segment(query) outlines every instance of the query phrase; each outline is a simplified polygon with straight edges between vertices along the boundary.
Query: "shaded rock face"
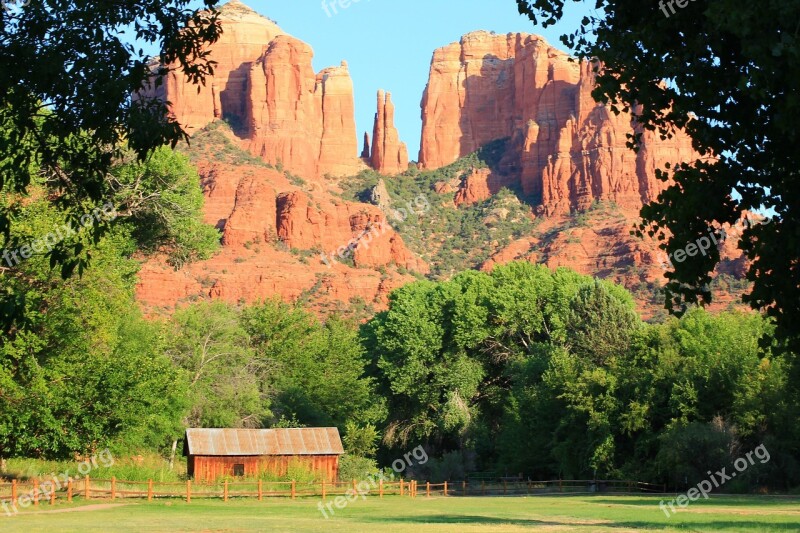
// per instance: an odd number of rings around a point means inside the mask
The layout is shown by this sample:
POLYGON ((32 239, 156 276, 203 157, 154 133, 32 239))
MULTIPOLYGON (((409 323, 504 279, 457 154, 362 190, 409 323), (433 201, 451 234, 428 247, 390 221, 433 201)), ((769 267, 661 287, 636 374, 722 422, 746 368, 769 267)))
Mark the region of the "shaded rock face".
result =
POLYGON ((389 175, 402 173, 408 169, 409 158, 406 144, 400 141, 399 134, 394 124, 395 107, 391 100, 391 93, 385 93, 381 89, 378 93, 377 102, 377 112, 375 116, 371 162, 372 167, 380 173, 389 175))
POLYGON ((391 206, 392 200, 384 180, 380 179, 375 187, 370 190, 369 197, 370 203, 377 206, 386 212, 391 206))
POLYGON ((329 174, 334 176, 353 175, 364 166, 358 158, 358 144, 355 123, 353 88, 346 61, 337 67, 327 68, 316 74, 312 67, 313 51, 309 45, 286 34, 276 24, 237 1, 233 1, 220 8, 220 19, 223 29, 222 38, 211 47, 211 59, 217 61, 215 72, 200 89, 187 81, 179 70, 173 70, 167 76, 162 86, 144 91, 145 96, 161 98, 171 103, 170 112, 190 135, 216 119, 227 119, 248 149, 271 164, 280 164, 289 171, 311 179, 329 174))
MULTIPOLYGON (((493 172, 490 169, 482 168, 480 169, 473 169, 470 174, 466 175, 463 179, 455 195, 454 200, 456 206, 476 204, 487 200, 499 192, 502 188, 513 184, 513 179, 509 176, 493 172)), ((442 187, 440 191, 445 192, 449 189, 442 187)))
POLYGON ((360 167, 357 156, 358 148, 354 115, 353 87, 346 62, 339 67, 325 69, 315 76, 311 63, 314 54, 311 47, 299 40, 288 36, 279 36, 273 40, 264 54, 250 69, 250 83, 247 98, 247 126, 248 148, 254 154, 273 164, 279 163, 292 172, 306 177, 355 174, 360 167))
POLYGON ((638 210, 643 203, 654 200, 666 185, 655 178, 655 170, 668 162, 687 161, 695 156, 689 138, 679 131, 674 138, 664 141, 649 132, 644 133, 644 147, 637 155, 626 148, 627 135, 636 132, 630 114, 615 115, 608 107, 595 103, 590 95, 597 79, 590 64, 571 61, 568 55, 550 46, 541 37, 525 34, 496 35, 486 32, 475 32, 464 36, 461 41, 436 50, 431 65, 429 82, 422 100, 423 131, 419 158, 421 168, 434 169, 449 164, 495 139, 510 139, 509 152, 504 159, 504 169, 521 187, 525 194, 541 201, 541 210, 547 215, 585 209, 595 200, 611 200, 630 210, 638 210))
POLYGON ((286 34, 276 23, 260 15, 240 2, 233 0, 219 9, 219 20, 224 30, 218 41, 211 46, 209 59, 216 61, 214 75, 207 78, 205 85, 194 85, 188 82, 180 69, 172 69, 160 87, 150 89, 144 94, 157 97, 169 102, 172 114, 188 133, 192 134, 215 119, 224 118, 235 124, 245 124, 245 99, 241 96, 246 93, 250 66, 261 57, 274 37, 286 34))

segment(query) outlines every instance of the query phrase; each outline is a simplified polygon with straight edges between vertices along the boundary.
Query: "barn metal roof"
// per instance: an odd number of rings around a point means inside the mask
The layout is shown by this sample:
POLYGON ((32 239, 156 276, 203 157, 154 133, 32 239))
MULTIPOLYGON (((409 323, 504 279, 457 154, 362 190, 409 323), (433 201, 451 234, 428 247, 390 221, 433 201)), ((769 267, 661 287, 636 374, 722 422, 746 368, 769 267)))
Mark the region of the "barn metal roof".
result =
POLYGON ((203 429, 191 428, 186 430, 186 438, 184 446, 184 455, 222 456, 300 455, 340 455, 344 453, 342 442, 337 428, 304 428, 244 429, 203 429))

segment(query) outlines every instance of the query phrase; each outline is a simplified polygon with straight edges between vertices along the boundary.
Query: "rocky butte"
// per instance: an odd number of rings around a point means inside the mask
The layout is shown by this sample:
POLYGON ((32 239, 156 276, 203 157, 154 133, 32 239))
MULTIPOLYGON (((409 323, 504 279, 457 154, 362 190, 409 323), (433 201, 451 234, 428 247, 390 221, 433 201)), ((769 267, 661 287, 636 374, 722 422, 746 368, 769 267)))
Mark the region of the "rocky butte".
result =
POLYGON ((478 197, 462 193, 459 203, 483 200, 500 186, 519 185, 524 193, 540 202, 540 211, 548 215, 585 209, 596 200, 612 201, 636 213, 643 204, 654 200, 666 185, 655 178, 655 170, 667 163, 690 160, 695 156, 689 137, 678 131, 672 139, 663 141, 656 135, 645 132, 643 148, 637 155, 626 147, 627 135, 639 132, 628 113, 614 114, 609 107, 597 103, 590 97, 596 81, 592 65, 575 61, 567 54, 552 47, 542 37, 521 33, 502 35, 479 31, 464 36, 461 41, 435 50, 431 64, 429 81, 422 100, 423 127, 419 161, 421 168, 434 169, 446 165, 496 139, 508 139, 509 150, 502 164, 502 176, 476 176, 469 184, 470 190, 481 191, 478 197), (475 179, 483 180, 483 185, 474 184, 475 179))
MULTIPOLYGON (((223 250, 212 259, 174 270, 157 258, 143 265, 137 297, 149 310, 171 310, 177 304, 199 298, 221 298, 233 303, 275 297, 311 302, 321 312, 351 307, 356 300, 375 309, 385 306, 389 291, 430 271, 422 257, 435 247, 429 242, 412 252, 395 230, 373 232, 390 222, 391 200, 385 183, 409 168, 408 152, 394 125, 395 108, 389 93, 379 91, 372 139, 365 133, 361 151, 355 125, 353 86, 347 62, 314 73, 312 48, 240 2, 235 0, 219 9, 224 34, 210 51, 217 64, 214 75, 199 91, 172 71, 161 86, 144 92, 171 102, 170 112, 196 140, 214 137, 218 143, 194 154, 206 199, 205 220, 221 229, 223 250), (343 201, 338 177, 355 175, 369 167, 386 177, 371 194, 372 204, 343 201), (327 264, 323 259, 352 244, 354 250, 343 261, 327 264)), ((616 114, 590 97, 596 79, 592 65, 575 61, 537 36, 521 33, 499 35, 479 30, 435 51, 421 104, 423 125, 419 159, 420 169, 438 169, 491 144, 502 146, 497 163, 488 168, 470 168, 457 179, 434 184, 429 197, 449 209, 467 209, 492 197, 505 186, 517 191, 528 207, 529 217, 541 220, 535 234, 520 237, 504 247, 482 242, 475 247, 496 246, 482 268, 517 259, 573 268, 581 272, 632 284, 664 278, 655 244, 629 236, 642 204, 654 200, 666 185, 655 178, 656 169, 695 157, 688 137, 680 132, 666 140, 645 131, 643 148, 637 154, 626 148, 627 135, 639 132, 629 113, 616 114), (599 201, 617 206, 622 216, 571 228, 570 215, 585 210, 599 201), (633 267, 640 272, 621 278, 612 273, 633 267)), ((729 252, 729 269, 740 271, 742 266, 729 252)))
MULTIPOLYGON (((309 178, 354 175, 365 167, 358 154, 353 85, 346 61, 315 74, 312 66, 313 50, 308 44, 287 34, 274 21, 262 16, 237 0, 233 0, 220 8, 219 18, 224 33, 211 48, 210 59, 217 62, 214 73, 200 89, 183 78, 180 72, 172 70, 159 88, 151 88, 143 94, 170 102, 172 114, 190 135, 215 120, 222 119, 231 124, 247 149, 267 162, 280 165, 294 173, 309 178)), ((407 151, 400 141, 393 121, 394 107, 388 94, 384 101, 379 100, 375 126, 377 152, 370 160, 380 172, 390 173, 406 170, 408 161, 407 151)))
MULTIPOLYGON (((220 7, 221 39, 211 47, 211 59, 218 61, 214 74, 199 91, 173 70, 158 88, 149 87, 143 94, 170 102, 170 112, 196 141, 203 135, 216 135, 238 150, 237 161, 221 161, 217 145, 196 160, 206 200, 205 219, 222 231, 223 251, 210 260, 173 270, 162 260, 152 260, 143 266, 137 291, 139 299, 150 309, 170 309, 177 303, 199 298, 221 298, 231 302, 250 301, 277 296, 292 300, 311 295, 318 304, 333 306, 358 298, 366 302, 382 304, 392 289, 415 278, 397 269, 426 273, 427 265, 407 249, 401 236, 392 229, 372 232, 372 227, 384 227, 387 215, 375 205, 345 202, 331 192, 326 176, 350 176, 369 167, 358 157, 353 88, 346 61, 315 74, 312 65, 312 48, 236 0, 220 7), (371 239, 363 239, 342 262, 322 263, 322 253, 336 252, 367 232, 371 239), (246 151, 258 157, 264 164, 253 163, 246 156, 246 151), (230 125, 230 130, 217 125, 223 120, 230 125)), ((398 172, 403 163, 390 97, 386 96, 379 106, 376 128, 382 152, 371 159, 382 172, 398 172)))

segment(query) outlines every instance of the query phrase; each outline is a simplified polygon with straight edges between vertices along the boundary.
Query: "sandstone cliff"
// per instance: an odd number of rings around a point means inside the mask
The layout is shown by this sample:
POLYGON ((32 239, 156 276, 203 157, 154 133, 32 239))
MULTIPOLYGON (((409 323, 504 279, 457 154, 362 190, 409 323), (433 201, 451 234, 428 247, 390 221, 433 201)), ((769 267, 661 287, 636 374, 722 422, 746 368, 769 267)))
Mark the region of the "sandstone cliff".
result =
POLYGON ((284 173, 261 166, 246 164, 233 166, 209 161, 199 165, 206 202, 205 221, 223 230, 222 251, 209 260, 187 265, 177 271, 169 267, 163 258, 154 257, 142 266, 136 297, 151 313, 160 309, 171 311, 176 305, 202 298, 218 298, 233 303, 256 301, 277 296, 289 301, 303 299, 318 310, 338 308, 356 298, 368 306, 383 307, 391 290, 413 280, 412 276, 397 273, 397 267, 420 273, 427 273, 427 265, 407 249, 402 239, 387 222, 383 211, 376 206, 342 201, 316 188, 312 191, 304 190, 292 184, 284 173))
POLYGON ((158 97, 170 103, 171 112, 188 133, 192 134, 215 119, 225 118, 235 123, 243 123, 245 119, 245 101, 242 97, 247 87, 250 66, 262 56, 268 45, 274 38, 285 33, 274 21, 260 15, 237 0, 233 0, 219 8, 219 19, 223 32, 219 39, 210 49, 209 59, 216 62, 213 76, 208 77, 205 85, 196 85, 189 83, 175 65, 170 65, 171 70, 161 86, 155 89, 151 87, 148 95, 158 97))
POLYGON ((363 168, 358 153, 352 81, 346 63, 315 73, 312 67, 313 52, 310 46, 288 35, 271 20, 258 14, 237 0, 233 0, 221 7, 219 19, 223 29, 222 37, 211 48, 210 59, 218 63, 204 86, 192 85, 174 65, 159 88, 149 87, 143 94, 170 102, 170 112, 189 134, 193 134, 217 118, 228 121, 249 150, 271 164, 279 164, 294 173, 312 179, 329 174, 337 176, 354 174, 363 168))
POLYGON ((275 38, 264 53, 250 68, 246 110, 248 149, 271 164, 281 164, 293 173, 312 178, 327 174, 346 175, 357 173, 361 166, 357 156, 358 148, 354 114, 353 88, 346 61, 340 67, 328 68, 315 75, 312 66, 313 51, 310 46, 297 39, 283 35, 275 38))
POLYGON ((497 35, 486 32, 474 32, 463 37, 461 41, 436 50, 431 65, 429 82, 422 100, 423 131, 420 153, 420 166, 429 170, 444 166, 494 140, 509 139, 509 151, 502 165, 511 182, 516 181, 526 195, 541 203, 540 211, 549 215, 585 209, 595 200, 611 200, 632 211, 638 211, 642 204, 654 200, 665 185, 655 178, 655 171, 666 163, 690 160, 694 155, 688 136, 678 132, 673 139, 662 141, 658 136, 646 133, 644 147, 637 155, 626 148, 627 135, 635 132, 630 114, 615 115, 608 107, 595 103, 590 94, 596 83, 592 65, 573 61, 567 54, 552 47, 539 36, 524 34, 497 35))

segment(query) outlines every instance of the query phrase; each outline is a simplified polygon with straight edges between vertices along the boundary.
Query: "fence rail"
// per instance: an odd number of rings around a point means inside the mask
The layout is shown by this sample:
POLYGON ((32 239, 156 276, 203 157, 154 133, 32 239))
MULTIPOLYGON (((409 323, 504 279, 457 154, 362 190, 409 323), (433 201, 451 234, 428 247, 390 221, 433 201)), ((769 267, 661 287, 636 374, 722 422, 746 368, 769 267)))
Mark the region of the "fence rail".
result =
POLYGON ((314 483, 250 481, 224 482, 220 484, 196 483, 190 480, 183 482, 130 481, 113 478, 107 480, 86 478, 65 482, 49 479, 36 479, 20 482, 0 483, 0 502, 10 502, 37 506, 42 502, 53 504, 58 500, 72 501, 77 498, 85 500, 112 500, 134 498, 152 500, 159 499, 182 499, 190 503, 194 499, 220 499, 227 502, 232 499, 281 497, 290 499, 344 496, 354 494, 381 497, 393 495, 415 498, 419 496, 432 497, 519 495, 588 494, 597 493, 666 493, 666 486, 626 480, 557 480, 543 481, 521 480, 489 480, 434 483, 413 480, 387 481, 377 480, 341 482, 320 482, 314 483))

